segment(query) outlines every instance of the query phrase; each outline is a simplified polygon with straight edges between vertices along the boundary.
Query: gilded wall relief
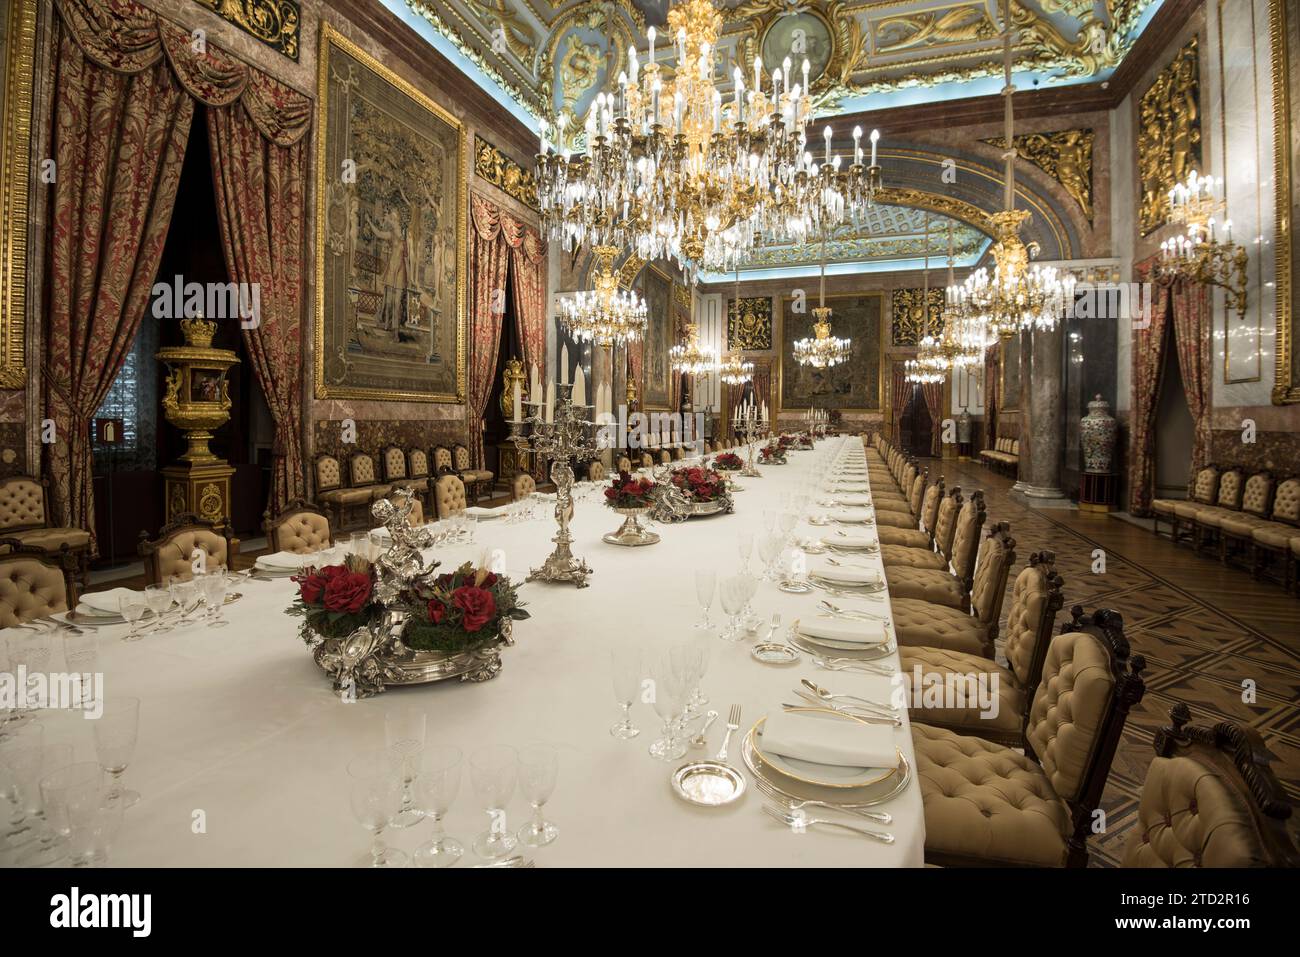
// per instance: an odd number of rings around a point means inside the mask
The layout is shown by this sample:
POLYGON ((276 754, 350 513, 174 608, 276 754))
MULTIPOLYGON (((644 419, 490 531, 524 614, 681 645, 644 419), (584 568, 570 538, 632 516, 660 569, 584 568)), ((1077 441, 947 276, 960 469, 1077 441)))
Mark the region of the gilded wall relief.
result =
POLYGON ((539 210, 534 170, 524 168, 481 137, 475 136, 475 174, 535 211, 539 210))
MULTIPOLYGON (((1061 131, 1015 135, 1014 140, 1017 155, 1039 167, 1060 184, 1079 206, 1091 225, 1094 216, 1092 162, 1095 133, 1090 129, 1070 129, 1061 131)), ((980 141, 1004 149, 1005 140, 1001 136, 980 141)))
POLYGON ((301 20, 299 0, 195 0, 200 4, 274 49, 295 61, 299 60, 299 39, 301 20))
POLYGON ((1272 48, 1274 144, 1275 148, 1276 282, 1277 342, 1273 402, 1277 404, 1300 403, 1300 289, 1300 245, 1293 236, 1295 226, 1300 220, 1300 126, 1294 113, 1300 106, 1300 16, 1291 0, 1270 0, 1270 32, 1272 48))
POLYGON ((770 297, 758 297, 728 298, 727 342, 726 346, 729 351, 766 351, 772 349, 772 301, 770 297))
POLYGON ((883 292, 844 296, 828 296, 825 301, 832 310, 832 336, 851 339, 851 355, 848 361, 832 368, 820 370, 799 365, 793 361, 793 344, 796 340, 812 336, 813 317, 810 304, 805 312, 795 312, 796 298, 783 298, 782 305, 780 368, 781 410, 802 409, 812 406, 823 409, 850 412, 880 411, 883 407, 883 353, 884 335, 883 292))
POLYGON ((873 38, 876 51, 880 53, 891 53, 921 47, 932 48, 946 45, 988 40, 999 36, 999 31, 983 5, 949 7, 883 17, 873 23, 873 38))
POLYGON ((1139 101, 1137 157, 1141 190, 1139 221, 1142 236, 1147 235, 1167 222, 1169 214, 1168 192, 1175 184, 1184 182, 1191 171, 1202 171, 1202 138, 1199 99, 1199 70, 1198 39, 1194 37, 1176 55, 1171 63, 1161 71, 1139 101))
POLYGON ((446 402, 464 402, 466 369, 466 136, 460 121, 324 23, 321 34, 317 124, 318 170, 356 170, 353 178, 318 176, 317 211, 317 290, 315 328, 316 398, 364 398, 446 402))
POLYGON ((943 325, 942 314, 946 292, 941 288, 933 288, 927 291, 922 287, 911 288, 895 288, 891 294, 891 341, 894 346, 916 346, 922 337, 929 335, 940 335, 943 325))
POLYGON ((0 23, 4 32, 0 40, 0 103, 3 126, 0 130, 0 201, 3 205, 0 217, 0 388, 24 388, 27 384, 25 356, 27 259, 31 168, 31 128, 37 0, 11 0, 0 6, 0 23))

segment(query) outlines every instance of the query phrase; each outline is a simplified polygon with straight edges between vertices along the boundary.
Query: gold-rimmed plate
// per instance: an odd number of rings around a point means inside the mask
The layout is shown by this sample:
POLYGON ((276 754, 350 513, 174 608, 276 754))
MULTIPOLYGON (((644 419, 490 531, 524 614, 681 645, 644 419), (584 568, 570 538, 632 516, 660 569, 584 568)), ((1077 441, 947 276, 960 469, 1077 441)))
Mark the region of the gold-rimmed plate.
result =
POLYGON ((855 583, 839 581, 834 579, 827 578, 821 575, 810 573, 808 577, 812 583, 821 587, 852 593, 873 594, 884 590, 887 584, 883 581, 855 583))
POLYGON ((886 803, 901 794, 910 784, 912 775, 910 766, 905 757, 901 757, 896 773, 878 784, 855 789, 843 788, 827 788, 796 781, 770 768, 755 751, 751 737, 747 734, 741 741, 742 761, 754 777, 765 782, 770 788, 792 800, 811 800, 824 802, 846 808, 866 808, 886 803))
MULTIPOLYGON (((821 646, 824 650, 843 651, 869 650, 889 644, 893 641, 892 624, 888 621, 880 621, 885 634, 884 640, 880 642, 856 642, 844 639, 827 638, 810 635, 800 630, 800 619, 795 619, 789 627, 789 637, 797 637, 808 643, 821 646)), ((864 625, 871 622, 864 621, 864 625)))
POLYGON ((871 661, 886 657, 897 651, 897 645, 892 634, 884 644, 840 643, 834 645, 822 644, 823 639, 816 639, 803 635, 792 627, 787 631, 787 642, 802 651, 815 656, 824 656, 834 651, 834 657, 846 658, 861 661, 871 661))
MULTIPOLYGON (((873 768, 831 765, 792 758, 765 751, 762 745, 762 730, 766 720, 764 715, 751 728, 745 738, 756 755, 766 766, 784 777, 802 784, 838 790, 869 787, 885 780, 898 772, 898 767, 873 768)), ((851 715, 829 709, 811 707, 791 709, 790 713, 806 715, 816 719, 850 721, 864 725, 869 723, 851 715)), ((901 763, 902 754, 897 752, 901 763)))

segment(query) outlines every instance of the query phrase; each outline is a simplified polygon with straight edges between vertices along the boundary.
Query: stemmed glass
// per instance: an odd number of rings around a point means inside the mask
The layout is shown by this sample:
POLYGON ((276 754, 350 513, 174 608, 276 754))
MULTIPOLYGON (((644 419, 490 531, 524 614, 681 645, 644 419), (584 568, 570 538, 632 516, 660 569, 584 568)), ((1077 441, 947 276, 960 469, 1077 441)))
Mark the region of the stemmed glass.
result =
POLYGON ((23 866, 53 863, 66 857, 74 847, 72 839, 75 828, 78 832, 75 847, 84 854, 86 820, 91 808, 96 809, 111 796, 105 792, 99 766, 94 761, 65 765, 42 776, 39 785, 43 816, 48 829, 34 846, 18 859, 23 866))
POLYGON ((695 573, 695 583, 697 600, 703 609, 701 620, 695 624, 696 629, 709 629, 713 627, 709 617, 709 611, 712 605, 716 591, 717 579, 716 571, 712 569, 698 569, 695 573))
POLYGON ((220 567, 199 578, 199 585, 206 608, 205 613, 201 620, 210 627, 224 627, 230 623, 222 613, 228 586, 228 581, 225 566, 220 567))
POLYGON ((402 779, 402 798, 400 811, 392 817, 390 824, 395 827, 404 828, 419 823, 423 818, 423 812, 416 806, 414 788, 419 772, 419 757, 425 746, 427 729, 427 714, 412 707, 391 709, 385 716, 386 743, 389 750, 400 763, 402 779))
POLYGON ((516 846, 517 840, 506 828, 506 805, 515 788, 518 772, 518 758, 514 749, 504 745, 494 745, 477 749, 470 757, 470 776, 475 795, 490 818, 489 829, 474 839, 473 850, 481 857, 490 860, 505 856, 516 846))
POLYGON ((94 677, 100 670, 98 654, 98 636, 92 632, 81 632, 65 627, 61 629, 65 663, 67 672, 81 676, 79 698, 75 707, 88 707, 94 702, 94 677))
POLYGON ((544 744, 535 744, 522 748, 518 755, 518 773, 520 790, 533 808, 533 820, 518 831, 518 838, 523 844, 533 847, 543 846, 552 842, 558 835, 558 827, 544 819, 542 809, 552 794, 556 785, 558 773, 558 754, 554 747, 544 744))
POLYGON ((173 577, 170 582, 171 594, 173 600, 180 610, 181 614, 176 623, 180 625, 189 624, 194 620, 190 617, 198 605, 200 597, 197 582, 192 579, 182 579, 178 577, 173 577))
MULTIPOLYGON (((10 667, 15 680, 23 669, 30 680, 31 675, 48 672, 51 653, 51 635, 47 630, 33 631, 24 631, 8 638, 7 647, 10 667)), ((24 696, 26 707, 14 707, 9 721, 15 726, 33 717, 36 709, 30 706, 32 702, 24 696)))
POLYGON ((747 631, 756 628, 760 621, 754 614, 752 606, 752 601, 757 592, 759 578, 746 572, 742 572, 740 576, 743 582, 744 596, 744 604, 742 608, 742 625, 747 631))
POLYGON ((652 677, 654 681, 653 707, 663 723, 662 737, 652 743, 649 749, 651 756, 662 761, 676 760, 685 754, 686 748, 675 736, 676 724, 685 702, 685 690, 673 669, 670 654, 664 653, 657 658, 652 667, 652 677))
POLYGON ((133 806, 139 799, 140 795, 132 790, 123 789, 121 779, 133 755, 138 738, 139 713, 140 699, 136 697, 105 697, 102 716, 94 722, 94 736, 97 757, 101 770, 110 776, 109 798, 121 798, 124 808, 133 806))
POLYGON ((778 522, 784 541, 788 542, 791 538, 794 529, 798 522, 798 515, 791 508, 787 507, 787 509, 780 514, 778 522))
POLYGON ((82 800, 74 800, 67 805, 68 827, 68 856, 72 867, 92 867, 104 865, 123 819, 124 803, 120 797, 114 797, 101 787, 92 794, 88 792, 82 800))
POLYGON ((401 807, 403 784, 399 761, 387 749, 362 753, 348 764, 348 772, 351 779, 350 801, 354 816, 361 825, 372 834, 372 844, 364 864, 371 867, 403 867, 409 862, 405 852, 386 846, 381 836, 401 807))
POLYGON ((130 626, 128 632, 121 637, 123 641, 137 641, 145 635, 141 630, 141 621, 148 611, 148 607, 142 595, 133 591, 128 595, 124 595, 119 598, 119 610, 122 617, 130 626))
POLYGON ((144 595, 146 604, 153 617, 153 625, 144 633, 148 635, 164 633, 172 630, 172 625, 165 621, 165 615, 171 608, 173 604, 172 593, 169 584, 154 584, 145 586, 144 595))
POLYGON ((723 611, 730 617, 728 627, 718 636, 727 641, 738 641, 741 637, 739 618, 747 599, 747 587, 743 576, 737 575, 722 579, 719 589, 723 611))
POLYGON ((462 774, 462 752, 456 747, 445 745, 434 745, 425 749, 420 759, 418 793, 420 797, 420 805, 425 817, 433 821, 433 832, 429 840, 414 850, 413 859, 416 866, 438 868, 452 866, 462 855, 465 849, 460 842, 447 836, 441 822, 458 794, 462 774))
POLYGON ((40 777, 44 727, 38 720, 24 725, 0 743, 0 767, 3 771, 3 796, 13 806, 7 822, 0 820, 0 848, 19 846, 28 842, 33 836, 26 821, 29 815, 40 811, 40 805, 31 808, 32 786, 40 777))
POLYGON ((630 709, 633 704, 643 675, 641 650, 631 644, 615 647, 611 652, 611 663, 614 695, 623 713, 622 720, 610 728, 610 735, 622 740, 629 740, 639 735, 641 731, 630 720, 630 709))
POLYGON ((752 529, 748 529, 738 533, 737 538, 737 543, 740 560, 740 566, 742 571, 746 571, 749 565, 750 559, 754 544, 754 533, 752 529))
POLYGON ((762 578, 769 581, 775 579, 774 564, 784 548, 784 538, 780 532, 770 532, 762 535, 759 541, 759 549, 760 557, 763 562, 762 578))

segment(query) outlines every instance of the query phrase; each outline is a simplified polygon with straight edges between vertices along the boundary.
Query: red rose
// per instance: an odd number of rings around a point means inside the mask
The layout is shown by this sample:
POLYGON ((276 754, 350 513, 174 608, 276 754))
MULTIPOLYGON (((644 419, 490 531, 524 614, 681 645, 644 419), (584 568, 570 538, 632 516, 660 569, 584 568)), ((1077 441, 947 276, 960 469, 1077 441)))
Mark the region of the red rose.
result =
POLYGON ((427 612, 429 620, 436 625, 442 623, 447 613, 447 608, 445 604, 436 598, 429 601, 427 607, 427 612))
POLYGON ((372 581, 368 574, 360 572, 345 572, 334 575, 326 585, 323 598, 324 607, 328 610, 338 612, 356 613, 361 611, 369 601, 372 590, 372 581))
POLYGON ((610 500, 616 499, 619 493, 616 489, 612 488, 607 488, 604 492, 605 497, 610 500))
POLYGON ((456 589, 452 594, 452 604, 462 611, 464 630, 471 632, 476 632, 496 617, 495 599, 488 589, 466 585, 456 589))
POLYGON ((487 572, 481 584, 481 588, 489 589, 495 585, 498 580, 498 577, 495 573, 487 572))
POLYGON ((295 581, 299 583, 301 599, 308 604, 315 604, 319 603, 327 581, 323 575, 317 573, 301 577, 295 577, 295 581))

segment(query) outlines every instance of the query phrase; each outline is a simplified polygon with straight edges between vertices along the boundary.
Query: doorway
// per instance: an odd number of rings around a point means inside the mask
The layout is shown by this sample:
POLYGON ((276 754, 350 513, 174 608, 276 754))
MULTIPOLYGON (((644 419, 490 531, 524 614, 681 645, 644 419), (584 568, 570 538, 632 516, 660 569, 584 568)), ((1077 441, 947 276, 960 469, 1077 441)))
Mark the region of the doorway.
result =
POLYGON ((1171 498, 1184 498, 1187 492, 1195 431, 1195 424, 1187 402, 1178 358, 1173 325, 1172 321, 1166 323, 1165 345, 1156 406, 1156 419, 1154 431, 1154 497, 1171 498))
POLYGON ((903 385, 911 391, 899 422, 899 434, 901 447, 914 456, 927 457, 931 454, 933 431, 933 423, 920 386, 914 383, 903 385))

